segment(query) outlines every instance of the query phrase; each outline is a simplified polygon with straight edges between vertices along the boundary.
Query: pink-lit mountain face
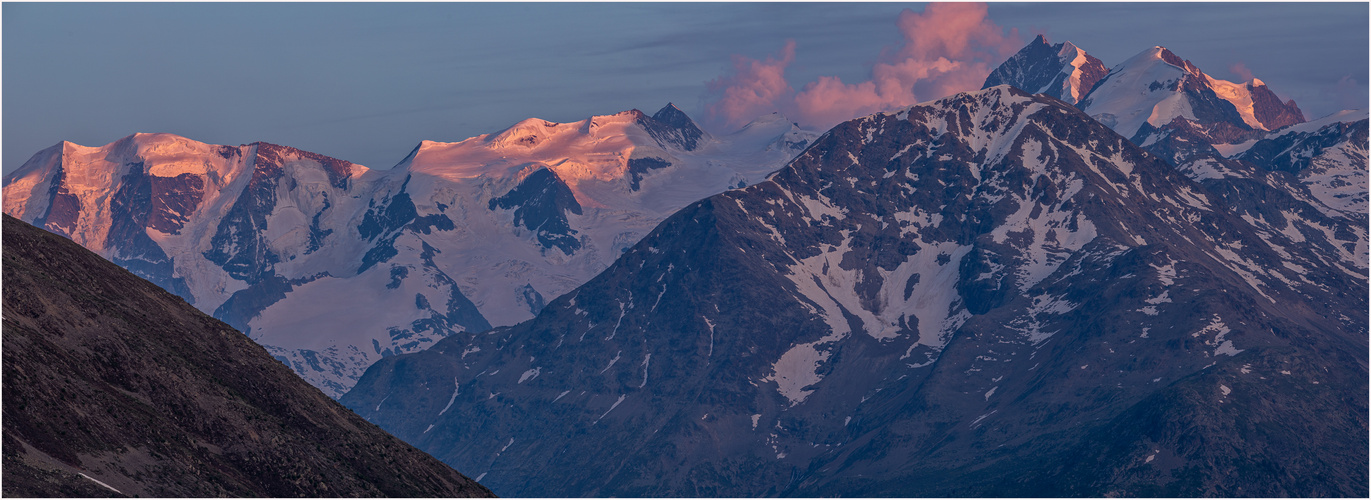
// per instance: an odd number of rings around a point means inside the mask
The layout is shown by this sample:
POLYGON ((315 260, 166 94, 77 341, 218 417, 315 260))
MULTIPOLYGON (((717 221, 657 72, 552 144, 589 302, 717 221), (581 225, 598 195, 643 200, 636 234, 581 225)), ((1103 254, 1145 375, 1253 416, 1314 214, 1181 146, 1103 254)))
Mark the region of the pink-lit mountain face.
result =
POLYGON ((1189 61, 1160 46, 1145 50, 1107 71, 1102 62, 1069 42, 1051 45, 1040 35, 990 74, 983 87, 1009 84, 1033 93, 1043 93, 1076 105, 1098 120, 1138 143, 1146 142, 1150 133, 1180 119, 1207 128, 1230 139, 1250 137, 1305 121, 1303 114, 1293 101, 1283 102, 1258 78, 1241 84, 1210 77, 1189 61))
POLYGON ((39 153, 4 181, 4 212, 70 238, 242 330, 315 385, 337 398, 376 358, 423 348, 454 332, 484 330, 529 319, 548 301, 591 278, 674 210, 700 198, 757 182, 805 147, 813 137, 778 115, 764 116, 737 133, 722 137, 709 136, 670 104, 651 117, 636 110, 563 124, 530 118, 504 131, 452 143, 424 141, 393 170, 377 170, 297 149, 264 143, 236 147, 211 145, 168 134, 135 134, 100 148, 63 143, 39 153))

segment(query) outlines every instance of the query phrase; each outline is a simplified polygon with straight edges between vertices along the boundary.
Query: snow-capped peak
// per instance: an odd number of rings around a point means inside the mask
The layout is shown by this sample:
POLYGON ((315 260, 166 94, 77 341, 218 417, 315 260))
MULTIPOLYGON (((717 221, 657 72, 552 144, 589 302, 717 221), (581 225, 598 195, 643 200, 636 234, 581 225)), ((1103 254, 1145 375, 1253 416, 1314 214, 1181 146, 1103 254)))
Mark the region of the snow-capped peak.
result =
POLYGON ((243 330, 311 382, 335 396, 347 390, 369 363, 380 356, 421 348, 452 332, 512 324, 530 318, 544 303, 595 275, 671 213, 700 198, 760 182, 803 150, 817 134, 799 130, 782 117, 761 120, 746 133, 711 139, 678 107, 668 104, 651 116, 635 109, 564 124, 532 117, 502 130, 453 143, 424 140, 391 170, 374 170, 317 154, 262 142, 239 146, 212 145, 169 134, 135 134, 96 148, 63 141, 42 151, 4 180, 4 212, 65 235, 243 330))
POLYGON ((1145 123, 1158 129, 1178 118, 1204 123, 1226 122, 1241 129, 1270 130, 1305 120, 1293 101, 1282 103, 1261 80, 1253 78, 1250 83, 1234 83, 1207 75, 1192 63, 1162 46, 1155 46, 1139 53, 1111 69, 1108 76, 1086 98, 1084 108, 1089 114, 1127 137, 1133 138, 1145 123))
POLYGON ((629 160, 651 151, 656 156, 666 156, 664 149, 640 123, 647 117, 636 109, 608 115, 595 116, 575 122, 561 123, 535 118, 525 119, 498 133, 482 135, 455 143, 424 141, 408 161, 402 164, 409 172, 436 176, 451 180, 469 179, 478 177, 501 178, 517 173, 533 163, 545 165, 571 186, 583 203, 588 201, 575 185, 587 179, 607 182, 623 178, 627 172, 629 160))

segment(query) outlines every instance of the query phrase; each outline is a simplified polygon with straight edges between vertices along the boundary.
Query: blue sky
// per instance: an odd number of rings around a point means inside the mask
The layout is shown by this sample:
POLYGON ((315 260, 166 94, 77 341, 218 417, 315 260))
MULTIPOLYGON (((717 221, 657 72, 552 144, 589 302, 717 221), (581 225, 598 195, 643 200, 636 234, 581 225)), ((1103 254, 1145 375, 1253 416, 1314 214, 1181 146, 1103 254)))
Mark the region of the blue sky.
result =
MULTIPOLYGON (((872 66, 903 43, 896 21, 903 9, 923 13, 924 4, 882 3, 409 4, 253 3, 54 4, 6 2, 3 6, 3 79, 3 172, 16 170, 30 155, 63 139, 95 147, 136 132, 168 132, 211 143, 236 145, 260 140, 292 146, 378 168, 390 168, 422 140, 454 141, 499 130, 529 116, 567 122, 637 107, 650 113, 670 101, 700 119, 714 98, 706 83, 732 72, 734 55, 759 60, 778 55, 789 39, 794 41, 794 56, 783 77, 797 90, 825 75, 856 83, 870 77, 872 66)), ((1344 108, 1367 108, 1368 10, 1367 3, 1143 3, 991 3, 988 22, 1025 42, 1044 32, 1053 43, 1070 40, 1111 66, 1153 45, 1164 45, 1215 77, 1241 81, 1244 67, 1284 98, 1294 98, 1310 119, 1344 108)))

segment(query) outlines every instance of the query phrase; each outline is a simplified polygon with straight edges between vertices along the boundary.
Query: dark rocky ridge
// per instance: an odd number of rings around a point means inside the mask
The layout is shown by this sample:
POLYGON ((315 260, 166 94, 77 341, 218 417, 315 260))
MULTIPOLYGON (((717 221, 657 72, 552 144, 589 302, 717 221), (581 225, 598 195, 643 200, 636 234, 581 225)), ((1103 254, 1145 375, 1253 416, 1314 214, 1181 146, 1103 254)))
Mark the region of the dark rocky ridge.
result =
POLYGON ((489 490, 368 423, 313 388, 240 333, 192 308, 189 304, 71 242, 5 215, 3 225, 4 295, 4 496, 113 496, 115 492, 77 474, 84 474, 126 495, 165 497, 241 496, 264 497, 309 496, 490 496, 489 490))
POLYGON ((1366 144, 1368 140, 1368 120, 1360 120, 1355 122, 1330 124, 1317 131, 1305 133, 1292 133, 1258 141, 1237 158, 1256 164, 1265 166, 1270 170, 1287 172, 1297 174, 1309 167, 1310 161, 1321 150, 1344 141, 1353 141, 1366 144))

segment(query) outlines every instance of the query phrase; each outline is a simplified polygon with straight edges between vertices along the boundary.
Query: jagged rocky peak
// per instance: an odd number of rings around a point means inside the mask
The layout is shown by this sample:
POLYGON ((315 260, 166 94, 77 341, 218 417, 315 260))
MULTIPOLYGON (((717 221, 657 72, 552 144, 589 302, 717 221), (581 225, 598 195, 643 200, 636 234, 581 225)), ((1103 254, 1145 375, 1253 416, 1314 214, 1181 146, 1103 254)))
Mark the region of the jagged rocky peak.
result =
POLYGON ((1245 86, 1250 93, 1253 104, 1253 115, 1266 130, 1274 130, 1291 125, 1306 122, 1305 117, 1293 99, 1288 100, 1282 103, 1277 95, 1272 91, 1260 80, 1255 78, 1245 86))
POLYGON ((1108 71, 1102 62, 1069 42, 1050 45, 1043 34, 1037 37, 988 76, 982 88, 987 88, 1003 84, 1008 84, 1032 93, 1042 93, 1073 104, 1078 103, 1108 71))

